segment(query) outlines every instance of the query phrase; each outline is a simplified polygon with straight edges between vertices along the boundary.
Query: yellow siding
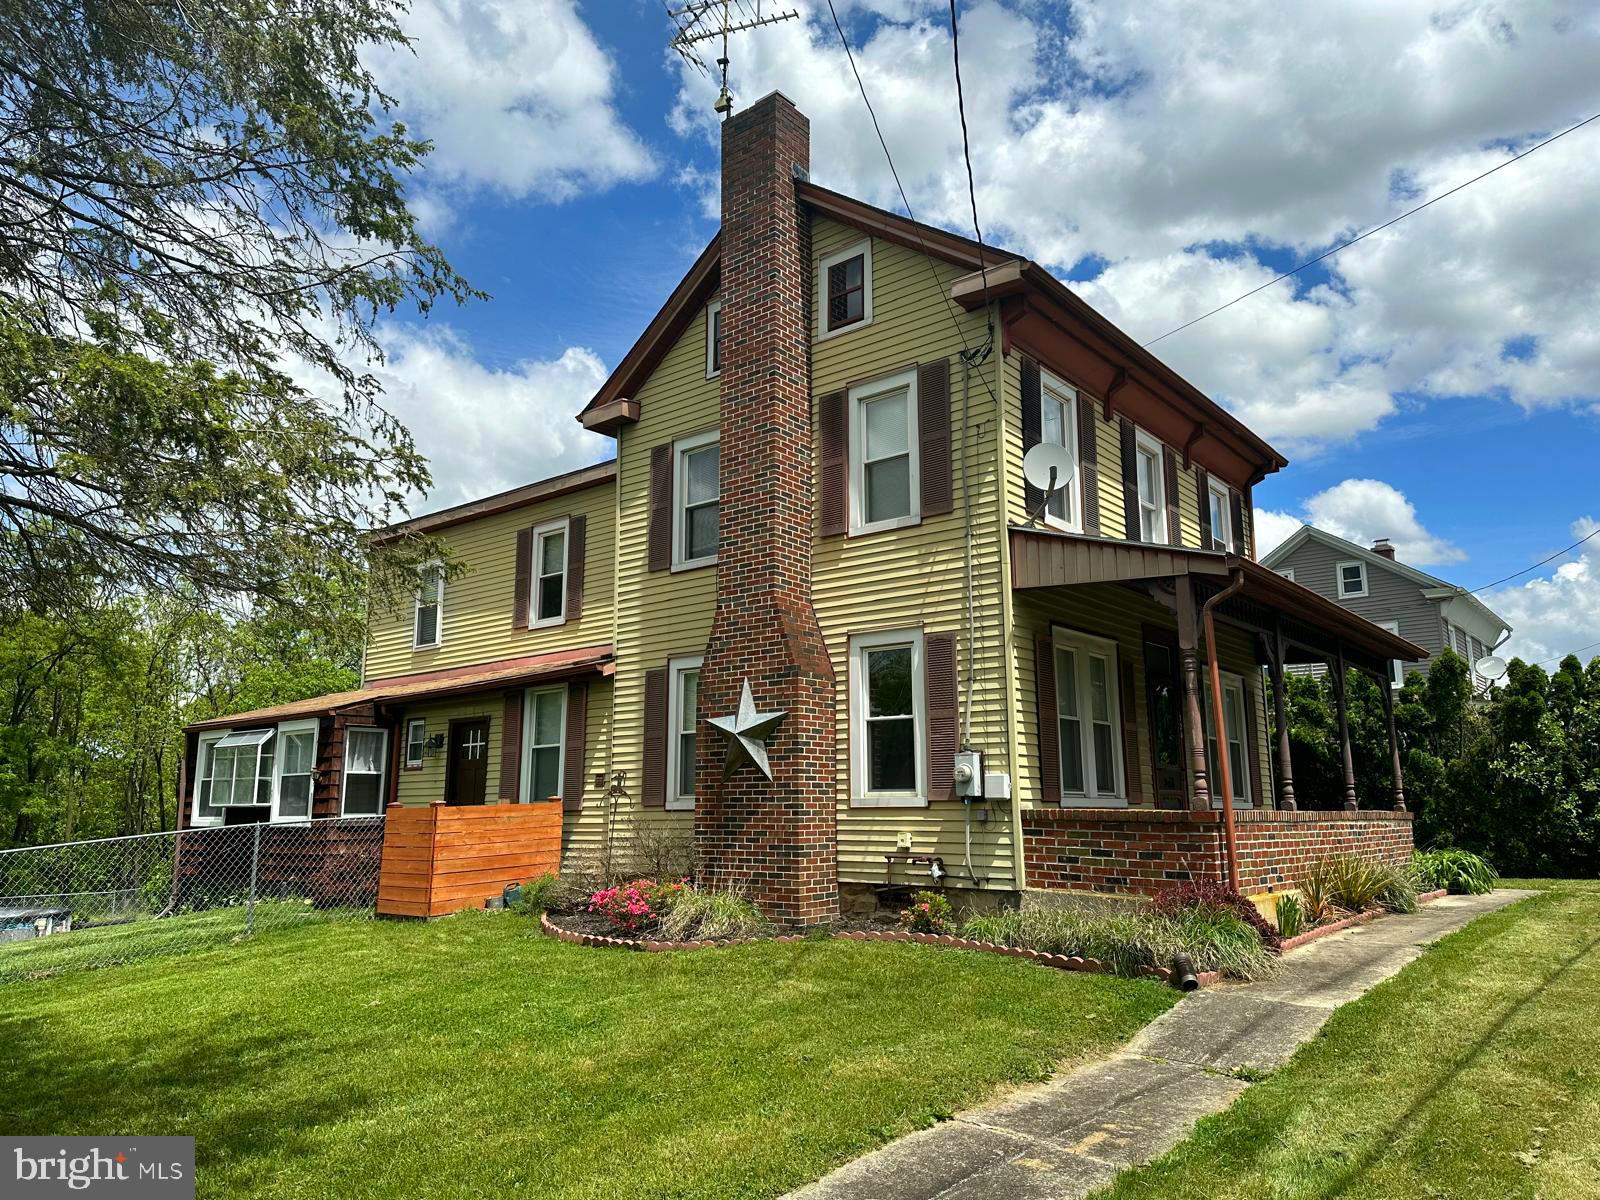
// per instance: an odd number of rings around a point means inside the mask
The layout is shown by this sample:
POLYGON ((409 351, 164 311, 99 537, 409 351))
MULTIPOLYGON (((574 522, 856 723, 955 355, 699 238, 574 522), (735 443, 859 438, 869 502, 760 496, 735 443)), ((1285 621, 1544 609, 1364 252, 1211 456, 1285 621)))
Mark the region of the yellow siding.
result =
MULTIPOLYGON (((489 722, 486 775, 486 803, 498 803, 498 784, 501 754, 504 694, 498 691, 443 701, 410 705, 398 725, 396 735, 401 741, 402 762, 407 721, 419 716, 426 720, 428 735, 446 734, 451 720, 486 717, 489 722)), ((403 805, 423 805, 444 799, 446 748, 425 754, 421 769, 400 769, 397 800, 403 805)))
MULTIPOLYGON (((954 511, 913 527, 857 537, 817 538, 814 549, 814 600, 836 675, 838 822, 841 880, 880 883, 886 879, 884 854, 895 850, 898 833, 910 833, 914 853, 941 855, 959 884, 963 870, 966 809, 958 800, 922 808, 865 808, 850 804, 848 649, 853 634, 909 628, 957 634, 959 684, 967 685, 962 457, 970 474, 974 534, 976 686, 973 693, 972 742, 984 751, 986 771, 1009 771, 1000 538, 996 499, 1001 487, 992 434, 998 415, 998 354, 972 375, 968 429, 962 429, 962 332, 973 347, 986 338, 984 315, 959 312, 960 333, 943 298, 959 271, 889 242, 872 242, 873 318, 871 325, 815 343, 813 354, 814 392, 819 396, 943 357, 950 361, 955 497, 954 511)), ((993 888, 1013 887, 1013 833, 1007 805, 997 803, 973 812, 972 857, 974 873, 993 888)), ((820 220, 813 228, 813 254, 818 260, 864 239, 858 229, 820 220)))
POLYGON ((611 642, 614 540, 614 484, 604 483, 512 510, 470 521, 441 531, 453 555, 465 564, 466 573, 445 585, 441 642, 437 647, 413 649, 412 642, 414 612, 409 602, 396 611, 371 614, 365 673, 367 680, 480 663, 568 648, 611 642), (585 566, 583 611, 578 620, 536 629, 514 628, 512 616, 518 530, 578 513, 585 516, 585 566))

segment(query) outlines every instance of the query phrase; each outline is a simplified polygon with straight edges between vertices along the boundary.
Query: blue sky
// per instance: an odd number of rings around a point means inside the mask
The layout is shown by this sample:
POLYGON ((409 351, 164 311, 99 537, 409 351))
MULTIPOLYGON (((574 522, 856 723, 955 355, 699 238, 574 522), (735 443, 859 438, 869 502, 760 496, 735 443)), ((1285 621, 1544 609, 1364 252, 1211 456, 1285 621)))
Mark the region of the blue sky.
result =
MULTIPOLYGON (((988 0, 962 6, 962 48, 980 213, 990 237, 1047 264, 1134 336, 1151 338, 1599 109, 1600 20, 1592 5, 1356 3, 1287 17, 1273 4, 1210 6, 988 0)), ((1316 268, 1161 343, 1156 351, 1287 452, 1293 465, 1256 490, 1265 535, 1280 536, 1308 517, 1350 538, 1393 537, 1406 559, 1471 588, 1517 570, 1586 534, 1600 514, 1595 454, 1600 408, 1600 220, 1600 121, 1316 268)), ((384 328, 390 398, 436 466, 431 508, 591 461, 609 451, 569 419, 637 335, 715 228, 715 89, 666 53, 667 18, 645 0, 418 0, 408 21, 417 55, 376 64, 407 120, 438 147, 413 188, 430 230, 461 272, 494 298, 418 322, 401 314, 384 328)), ((950 75, 947 9, 931 0, 843 0, 840 9, 918 216, 970 232, 950 75)), ((806 19, 735 38, 732 84, 743 102, 782 87, 813 120, 813 175, 822 182, 887 206, 893 186, 823 7, 796 0, 806 19)), ((1593 555, 1555 564, 1489 599, 1519 626, 1514 649, 1539 658, 1600 639, 1600 537, 1593 555)))

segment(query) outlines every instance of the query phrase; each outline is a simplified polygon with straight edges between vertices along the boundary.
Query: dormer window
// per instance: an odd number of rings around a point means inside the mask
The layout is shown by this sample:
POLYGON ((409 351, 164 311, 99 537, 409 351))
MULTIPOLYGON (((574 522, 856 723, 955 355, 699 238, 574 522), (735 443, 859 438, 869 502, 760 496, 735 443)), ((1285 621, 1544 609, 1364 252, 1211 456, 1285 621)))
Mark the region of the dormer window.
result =
POLYGON ((871 323, 872 317, 871 243, 866 241, 822 259, 819 268, 819 281, 821 324, 820 337, 824 338, 871 323))
POLYGON ((722 334, 721 303, 720 298, 711 302, 707 307, 706 320, 706 377, 711 378, 719 376, 721 368, 721 352, 722 334))

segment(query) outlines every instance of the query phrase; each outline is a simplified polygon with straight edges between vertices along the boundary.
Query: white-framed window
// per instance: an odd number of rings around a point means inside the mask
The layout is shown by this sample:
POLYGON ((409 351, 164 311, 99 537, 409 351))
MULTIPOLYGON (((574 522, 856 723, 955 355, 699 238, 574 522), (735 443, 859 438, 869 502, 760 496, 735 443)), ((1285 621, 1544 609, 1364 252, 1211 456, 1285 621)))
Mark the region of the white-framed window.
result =
POLYGON ((920 521, 920 481, 917 410, 917 373, 913 369, 887 378, 850 389, 850 534, 856 535, 913 525, 920 521))
POLYGON ((1295 570, 1291 567, 1277 569, 1277 573, 1291 582, 1295 581, 1295 570))
MULTIPOLYGON (((1389 662, 1389 680, 1392 688, 1398 689, 1404 686, 1404 670, 1403 661, 1392 658, 1389 662)), ((1400 636, 1399 625, 1397 621, 1388 620, 1374 622, 1380 627, 1395 635, 1400 636)))
POLYGON ((565 618, 568 540, 568 520, 563 518, 533 529, 529 628, 548 627, 564 623, 565 618))
POLYGON ((706 312, 706 378, 714 378, 720 376, 722 334, 721 301, 718 297, 708 304, 706 312))
POLYGON ((1078 422, 1077 412, 1078 396, 1075 388, 1047 372, 1041 372, 1040 411, 1042 442, 1063 447, 1069 453, 1073 466, 1073 476, 1068 484, 1051 494, 1045 505, 1044 516, 1047 523, 1072 532, 1082 532, 1082 520, 1080 496, 1082 487, 1079 469, 1078 422))
POLYGON ((410 769, 421 768, 424 763, 427 734, 426 721, 424 717, 410 718, 406 723, 405 766, 410 769))
POLYGON ((525 803, 561 798, 564 767, 564 742, 566 699, 566 686, 531 690, 525 695, 521 800, 525 803))
POLYGON ((718 431, 712 430, 674 442, 673 569, 681 571, 716 563, 720 520, 720 448, 718 431))
POLYGON ((1164 459, 1166 449, 1160 441, 1140 430, 1136 433, 1135 450, 1135 468, 1140 521, 1139 540, 1148 543, 1165 543, 1168 539, 1166 509, 1164 459))
POLYGON ((1231 497, 1227 486, 1209 478, 1207 499, 1212 545, 1206 548, 1234 552, 1238 549, 1234 544, 1231 497))
POLYGON ((226 734, 224 730, 200 735, 197 742, 196 770, 190 826, 214 825, 222 823, 224 815, 221 808, 211 803, 213 781, 212 772, 214 768, 213 750, 226 734))
POLYGON ((696 759, 699 681, 703 660, 699 655, 672 659, 669 663, 669 739, 667 749, 668 786, 666 809, 693 809, 695 801, 695 763, 696 759))
POLYGON ((1121 716, 1117 643, 1060 628, 1052 630, 1059 737, 1062 804, 1119 807, 1127 804, 1122 759, 1121 716))
MULTIPOLYGON (((1250 807, 1249 745, 1250 732, 1246 720, 1245 681, 1236 674, 1221 672, 1224 718, 1224 730, 1227 742, 1232 800, 1235 807, 1250 807)), ((1211 691, 1208 679, 1202 689, 1209 776, 1213 807, 1221 807, 1220 793, 1222 785, 1211 691)))
POLYGON ((860 806, 925 806, 926 788, 923 636, 920 630, 899 630, 852 636, 850 643, 850 707, 852 771, 852 804, 860 806))
POLYGON ((414 626, 414 648, 429 648, 439 646, 442 641, 445 583, 443 567, 441 563, 431 563, 423 566, 420 584, 415 597, 414 626))
POLYGON ((1359 598, 1368 596, 1368 580, 1366 563, 1359 561, 1339 562, 1336 571, 1337 594, 1341 598, 1359 598))
POLYGON ((345 730, 343 772, 341 791, 341 816, 378 815, 383 812, 387 765, 388 731, 373 727, 347 726, 345 730))
POLYGON ((275 821, 307 821, 311 819, 316 768, 318 720, 314 719, 282 723, 277 727, 276 777, 274 783, 271 819, 275 821))
POLYGON ((872 243, 868 239, 821 259, 818 270, 818 292, 820 300, 818 307, 818 340, 824 339, 870 324, 873 318, 872 283, 872 243))
POLYGON ((276 732, 275 727, 228 732, 211 747, 208 761, 207 782, 207 805, 218 810, 231 807, 271 808, 273 797, 275 748, 273 742, 276 732))

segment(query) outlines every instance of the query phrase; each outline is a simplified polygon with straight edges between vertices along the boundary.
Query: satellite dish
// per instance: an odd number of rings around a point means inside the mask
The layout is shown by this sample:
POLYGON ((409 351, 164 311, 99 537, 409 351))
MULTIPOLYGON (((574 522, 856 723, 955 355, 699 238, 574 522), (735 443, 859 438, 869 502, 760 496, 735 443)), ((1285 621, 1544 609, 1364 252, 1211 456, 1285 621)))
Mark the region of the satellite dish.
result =
POLYGON ((1478 660, 1473 666, 1473 671, 1481 678, 1492 683, 1505 675, 1507 670, 1507 663, 1503 658, 1493 655, 1489 655, 1478 660))
POLYGON ((1065 487, 1073 480, 1074 464, 1072 456, 1063 446, 1047 443, 1040 443, 1028 451, 1023 460, 1024 477, 1027 483, 1047 496, 1065 487))

